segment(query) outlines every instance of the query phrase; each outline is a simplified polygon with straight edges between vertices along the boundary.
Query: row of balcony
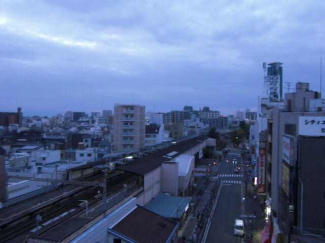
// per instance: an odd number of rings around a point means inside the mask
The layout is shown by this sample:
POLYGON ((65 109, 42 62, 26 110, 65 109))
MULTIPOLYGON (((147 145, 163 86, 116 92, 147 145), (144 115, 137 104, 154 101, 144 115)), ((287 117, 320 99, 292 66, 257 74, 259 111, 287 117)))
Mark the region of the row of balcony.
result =
POLYGON ((122 128, 135 128, 135 126, 133 125, 122 125, 122 128))
POLYGON ((122 135, 125 136, 133 136, 136 134, 133 132, 122 132, 122 135))
POLYGON ((122 117, 122 121, 135 121, 135 118, 133 117, 122 117))
POLYGON ((123 109, 123 113, 132 114, 136 113, 135 112, 134 110, 128 109, 123 109))

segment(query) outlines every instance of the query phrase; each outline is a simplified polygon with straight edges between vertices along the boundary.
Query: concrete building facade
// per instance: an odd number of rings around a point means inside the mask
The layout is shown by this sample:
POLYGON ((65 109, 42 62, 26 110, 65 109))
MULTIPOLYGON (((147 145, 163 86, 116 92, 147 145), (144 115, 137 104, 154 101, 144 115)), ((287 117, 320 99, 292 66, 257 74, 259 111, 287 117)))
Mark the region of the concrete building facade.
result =
POLYGON ((114 151, 126 151, 139 150, 145 147, 145 107, 138 105, 124 105, 116 104, 114 108, 114 151))

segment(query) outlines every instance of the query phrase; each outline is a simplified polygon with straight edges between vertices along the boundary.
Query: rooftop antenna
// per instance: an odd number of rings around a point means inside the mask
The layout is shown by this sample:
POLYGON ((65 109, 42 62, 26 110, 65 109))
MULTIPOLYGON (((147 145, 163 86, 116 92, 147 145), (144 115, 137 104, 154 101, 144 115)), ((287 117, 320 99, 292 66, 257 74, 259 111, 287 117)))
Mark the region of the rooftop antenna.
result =
POLYGON ((320 98, 322 98, 322 57, 320 57, 320 98))
POLYGON ((287 82, 285 83, 287 87, 287 93, 290 93, 291 89, 291 82, 287 82))

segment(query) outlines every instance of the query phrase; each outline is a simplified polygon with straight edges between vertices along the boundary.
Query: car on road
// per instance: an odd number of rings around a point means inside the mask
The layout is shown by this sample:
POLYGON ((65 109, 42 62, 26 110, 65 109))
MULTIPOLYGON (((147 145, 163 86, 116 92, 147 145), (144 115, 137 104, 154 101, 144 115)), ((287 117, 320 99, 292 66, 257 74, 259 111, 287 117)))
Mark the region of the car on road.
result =
POLYGON ((244 221, 240 219, 235 219, 234 231, 234 235, 237 236, 243 237, 244 235, 244 221))
POLYGON ((234 169, 234 173, 240 173, 241 171, 241 167, 237 167, 234 169))

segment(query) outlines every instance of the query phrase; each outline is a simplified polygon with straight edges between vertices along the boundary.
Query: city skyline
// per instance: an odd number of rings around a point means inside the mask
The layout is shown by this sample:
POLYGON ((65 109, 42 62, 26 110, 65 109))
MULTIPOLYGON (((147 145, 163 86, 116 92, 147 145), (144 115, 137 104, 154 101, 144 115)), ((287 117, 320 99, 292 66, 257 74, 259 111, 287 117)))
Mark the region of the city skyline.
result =
POLYGON ((320 2, 312 4, 293 1, 289 2, 262 3, 254 1, 239 2, 230 4, 226 1, 218 1, 208 4, 189 1, 185 3, 144 1, 109 3, 94 0, 90 6, 87 1, 41 1, 30 3, 18 1, 1 1, 0 6, 0 23, 1 37, 0 80, 3 93, 0 99, 1 110, 14 110, 21 106, 25 115, 52 115, 70 110, 79 110, 88 112, 96 110, 112 109, 115 103, 128 103, 145 105, 147 110, 160 111, 181 110, 186 104, 198 108, 208 105, 213 110, 219 110, 224 114, 233 114, 239 109, 256 107, 257 101, 254 95, 262 93, 263 79, 262 63, 278 61, 283 63, 284 83, 291 82, 292 86, 298 81, 309 82, 312 90, 319 91, 319 59, 322 54, 324 30, 318 26, 325 19, 322 14, 325 4, 320 2))

